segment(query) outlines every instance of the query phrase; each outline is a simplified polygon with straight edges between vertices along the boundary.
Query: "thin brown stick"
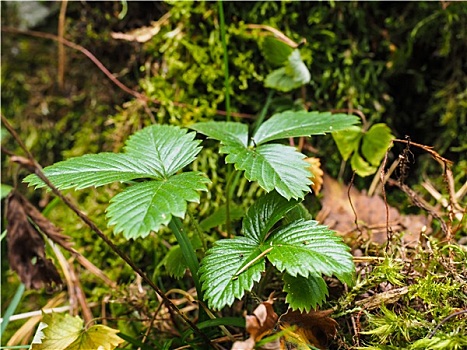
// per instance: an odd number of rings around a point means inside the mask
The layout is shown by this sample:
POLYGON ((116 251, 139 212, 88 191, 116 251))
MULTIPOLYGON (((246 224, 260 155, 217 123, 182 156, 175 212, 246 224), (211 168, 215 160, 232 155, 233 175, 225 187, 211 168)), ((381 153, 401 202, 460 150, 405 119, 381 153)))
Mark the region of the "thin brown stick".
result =
MULTIPOLYGON (((59 89, 63 89, 64 85, 65 63, 65 52, 63 43, 60 41, 58 41, 58 72, 57 76, 59 89)), ((59 16, 58 31, 58 37, 61 39, 64 39, 65 27, 66 12, 68 0, 62 0, 60 10, 59 16)))
POLYGON ((453 162, 441 156, 435 151, 434 152, 433 147, 415 143, 409 140, 394 139, 393 142, 398 142, 408 144, 411 146, 414 146, 422 149, 431 155, 436 160, 441 162, 447 166, 452 166, 453 162))
POLYGON ((393 234, 392 229, 389 224, 389 206, 387 202, 387 200, 385 188, 385 183, 388 178, 386 177, 385 168, 387 163, 388 151, 386 151, 381 167, 380 176, 383 199, 385 205, 386 217, 386 229, 387 243, 385 249, 387 253, 393 234))
POLYGON ((358 223, 358 216, 352 201, 350 193, 353 185, 356 172, 354 171, 352 174, 352 176, 348 187, 347 194, 348 199, 355 218, 354 222, 359 233, 361 238, 363 236, 363 232, 360 227, 358 223))
POLYGON ((82 212, 73 204, 69 198, 64 196, 61 191, 58 190, 43 173, 41 165, 36 161, 32 154, 18 135, 9 122, 2 114, 1 119, 5 127, 24 151, 30 160, 35 166, 35 173, 52 191, 56 195, 87 225, 123 260, 161 297, 168 307, 179 315, 210 347, 214 347, 208 337, 185 315, 176 307, 170 299, 166 297, 163 291, 132 261, 130 257, 116 246, 97 226, 89 217, 82 212))

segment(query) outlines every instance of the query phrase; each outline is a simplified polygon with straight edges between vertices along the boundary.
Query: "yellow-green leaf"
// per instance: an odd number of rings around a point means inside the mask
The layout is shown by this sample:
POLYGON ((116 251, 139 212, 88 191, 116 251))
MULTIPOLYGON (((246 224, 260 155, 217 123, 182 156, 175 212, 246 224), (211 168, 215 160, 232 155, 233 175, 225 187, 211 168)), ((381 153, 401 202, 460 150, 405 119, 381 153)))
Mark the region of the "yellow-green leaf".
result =
POLYGON ((91 349, 108 350, 113 350, 120 344, 125 341, 117 336, 118 331, 103 325, 97 325, 93 326, 88 329, 83 329, 83 320, 77 316, 73 317, 68 314, 62 314, 53 313, 49 314, 45 314, 32 343, 30 349, 35 350, 87 350, 91 349))
POLYGON ((344 160, 348 160, 353 151, 358 151, 360 141, 363 135, 362 131, 360 126, 352 126, 347 129, 340 131, 332 133, 332 135, 341 154, 344 160))
POLYGON ((362 149, 361 147, 362 154, 369 163, 374 166, 379 166, 379 165, 391 143, 394 138, 389 127, 383 123, 379 123, 372 126, 364 136, 362 142, 362 149))
POLYGON ((354 171, 360 176, 363 177, 368 176, 375 173, 377 169, 378 168, 372 166, 361 157, 358 153, 359 152, 354 152, 351 159, 351 166, 354 171))

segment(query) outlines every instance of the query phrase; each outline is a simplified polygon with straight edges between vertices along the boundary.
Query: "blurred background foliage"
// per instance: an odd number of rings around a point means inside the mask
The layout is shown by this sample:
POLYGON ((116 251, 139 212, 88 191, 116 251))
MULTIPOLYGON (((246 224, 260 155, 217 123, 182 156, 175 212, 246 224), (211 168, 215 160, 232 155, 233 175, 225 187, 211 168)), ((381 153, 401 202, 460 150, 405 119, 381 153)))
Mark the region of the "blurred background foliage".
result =
MULTIPOLYGON (((249 24, 262 24, 276 28, 296 42, 305 42, 300 48, 301 56, 311 73, 311 82, 306 87, 287 93, 275 92, 268 113, 298 106, 313 110, 359 109, 370 123, 385 122, 399 139, 409 135, 412 141, 432 146, 442 155, 455 162, 454 175, 459 184, 465 180, 467 140, 466 100, 467 5, 462 2, 269 2, 224 2, 229 63, 232 111, 244 114, 240 120, 251 124, 267 100, 268 91, 264 86, 264 79, 273 68, 261 55, 260 44, 265 31, 250 28, 249 24)), ((106 2, 68 2, 66 14, 65 38, 88 49, 119 79, 134 90, 143 92, 153 100, 146 110, 141 102, 113 85, 95 65, 80 52, 66 48, 64 86, 57 84, 57 42, 18 34, 2 33, 1 113, 12 122, 29 148, 43 166, 74 156, 103 151, 120 151, 126 138, 133 132, 154 122, 185 126, 210 119, 225 120, 225 99, 223 57, 216 2, 169 1, 163 2, 124 2, 106 2), (158 21, 159 32, 145 43, 112 39, 112 32, 128 32, 158 21)), ((122 290, 135 276, 62 204, 57 204, 48 216, 71 237, 80 251, 119 282, 122 290)), ((57 34, 59 2, 32 2, 39 7, 32 10, 17 2, 2 2, 2 25, 57 34), (35 21, 26 20, 32 11, 41 15, 35 21)), ((208 143, 193 167, 208 174, 213 182, 209 193, 203 193, 201 204, 190 209, 202 220, 224 203, 226 168, 215 143, 208 143)), ((133 259, 166 288, 157 266, 174 242, 169 233, 127 243, 120 235, 113 238, 119 246, 127 247, 133 259)), ((118 184, 104 188, 71 193, 82 209, 104 229, 106 203, 119 189, 118 184)), ((324 169, 335 177, 339 172, 341 158, 331 137, 311 139, 315 157, 323 156, 324 169)), ((29 191, 30 196, 43 207, 50 201, 49 195, 24 188, 19 181, 27 173, 6 162, 2 153, 2 182, 13 185, 16 178, 22 191, 29 191)), ((412 168, 408 183, 417 184, 423 176, 440 175, 438 166, 423 154, 412 168)), ((17 280, 13 273, 2 273, 2 306, 7 303, 17 280)), ((258 193, 258 187, 244 182, 237 190, 247 194, 244 204, 249 204, 258 193)), ((12 138, 2 133, 2 144, 11 151, 22 154, 12 138)), ((92 297, 98 300, 100 296, 91 278, 84 286, 92 297)), ((7 259, 2 259, 2 271, 8 271, 7 259)), ((392 157, 396 157, 401 148, 395 147, 392 157)), ((352 173, 347 169, 344 179, 349 179, 352 173)), ((357 183, 363 187, 369 184, 362 180, 357 183)))

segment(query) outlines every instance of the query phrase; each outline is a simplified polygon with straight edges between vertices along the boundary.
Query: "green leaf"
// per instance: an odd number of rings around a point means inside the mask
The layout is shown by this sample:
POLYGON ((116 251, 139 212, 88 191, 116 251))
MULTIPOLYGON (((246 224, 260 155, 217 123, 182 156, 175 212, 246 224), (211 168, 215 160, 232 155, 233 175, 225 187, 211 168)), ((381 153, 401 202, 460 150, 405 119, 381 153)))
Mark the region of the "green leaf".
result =
POLYGON ((372 126, 365 134, 363 138, 362 145, 362 154, 369 163, 375 167, 379 166, 380 163, 391 144, 391 142, 395 137, 391 134, 391 130, 387 125, 383 123, 379 123, 372 126))
POLYGON ((187 208, 186 202, 199 202, 199 193, 196 191, 207 191, 205 184, 210 181, 202 175, 204 173, 196 172, 186 172, 175 175, 166 180, 156 180, 139 183, 128 188, 111 199, 110 204, 107 210, 107 216, 109 220, 109 225, 115 225, 114 232, 116 233, 123 232, 127 239, 147 236, 150 232, 159 230, 160 226, 169 224, 173 216, 183 218, 187 208))
MULTIPOLYGON (((49 180, 59 189, 63 189, 76 188, 77 190, 93 186, 97 187, 117 181, 123 182, 139 178, 158 178, 162 175, 157 172, 157 168, 152 168, 150 161, 136 159, 125 154, 104 153, 85 155, 59 162, 44 168, 44 173, 49 180)), ((47 186, 44 182, 34 174, 30 174, 23 181, 36 188, 41 188, 47 186)))
POLYGON ((301 59, 299 50, 295 49, 289 56, 285 64, 285 66, 271 72, 265 79, 265 87, 274 89, 279 91, 286 92, 290 91, 310 82, 311 77, 310 73, 306 66, 301 59))
POLYGON ((353 126, 343 131, 333 132, 332 135, 335 141, 340 153, 345 161, 349 159, 350 155, 354 152, 358 152, 359 146, 361 140, 363 135, 361 127, 357 126, 353 126))
POLYGON ((195 160, 197 155, 201 151, 200 140, 194 140, 196 134, 192 132, 188 133, 186 129, 168 125, 152 125, 141 130, 133 135, 127 140, 125 148, 126 153, 135 159, 140 159, 147 163, 147 158, 151 159, 151 164, 157 172, 166 177, 174 174, 195 160))
POLYGON ((283 281, 284 279, 284 291, 287 292, 286 301, 294 311, 298 309, 302 312, 304 311, 309 312, 312 308, 314 309, 323 303, 328 295, 328 289, 324 279, 320 276, 311 275, 306 278, 301 276, 292 276, 288 274, 284 274, 283 281))
POLYGON ((248 126, 245 124, 234 122, 204 122, 202 123, 197 123, 190 126, 190 128, 199 132, 211 138, 221 141, 224 145, 237 146, 242 146, 247 147, 248 143, 248 126))
MULTIPOLYGON (((108 225, 115 225, 115 233, 123 232, 126 238, 146 237, 151 231, 157 231, 161 225, 167 225, 171 220, 172 216, 183 218, 187 208, 186 201, 193 202, 199 202, 199 195, 196 191, 207 191, 205 184, 210 181, 197 172, 174 174, 193 161, 201 149, 199 140, 194 140, 195 133, 187 133, 186 129, 165 125, 152 125, 139 131, 129 138, 125 147, 126 154, 102 153, 91 155, 86 155, 57 163, 44 169, 45 174, 57 188, 62 189, 73 188, 80 189, 92 186, 100 186, 116 181, 123 182, 138 179, 152 179, 129 187, 112 199, 107 211, 107 216, 110 220, 108 225)), ((37 187, 45 187, 44 183, 35 175, 30 175, 23 180, 37 187)))
POLYGON ((13 188, 9 185, 1 183, 0 190, 0 199, 6 198, 13 188))
POLYGON ((277 144, 260 145, 255 149, 251 148, 224 146, 221 150, 224 153, 228 153, 226 160, 227 163, 234 163, 237 170, 244 170, 246 178, 251 181, 258 181, 259 185, 268 192, 274 189, 284 197, 288 199, 293 198, 303 198, 304 194, 309 192, 310 177, 310 173, 307 169, 309 164, 303 160, 305 156, 293 147, 277 144))
POLYGON ((286 63, 288 58, 293 51, 293 48, 281 41, 277 39, 272 36, 266 36, 263 41, 261 46, 261 50, 263 55, 268 62, 276 66, 281 66, 286 63))
POLYGON ((290 210, 297 206, 298 202, 294 200, 288 201, 276 192, 270 192, 270 193, 262 196, 250 207, 243 221, 243 230, 244 235, 258 243, 265 241, 266 236, 273 226, 290 210))
POLYGON ((214 309, 219 309, 234 302, 235 298, 240 298, 244 295, 245 291, 250 291, 254 283, 260 280, 261 274, 265 269, 265 265, 264 256, 255 261, 262 252, 255 241, 245 237, 238 237, 231 239, 227 239, 215 242, 213 247, 209 250, 203 260, 199 271, 201 275, 200 279, 203 284, 203 289, 205 292, 205 298, 208 302, 209 306, 214 309), (254 260, 254 262, 247 270, 237 275, 243 267, 254 260))
POLYGON ((343 130, 347 130, 359 121, 358 117, 344 114, 332 114, 329 112, 320 113, 315 111, 311 112, 301 111, 297 112, 291 111, 287 111, 282 113, 276 114, 261 125, 253 137, 256 145, 260 145, 270 141, 285 138, 318 135, 324 135, 325 133, 343 130))
POLYGON ((354 271, 353 257, 349 252, 349 247, 327 227, 319 224, 315 221, 311 220, 308 221, 297 221, 283 227, 272 234, 268 240, 264 244, 265 247, 273 247, 272 251, 268 254, 268 258, 273 265, 280 271, 285 271, 292 276, 299 276, 307 277, 311 275, 316 276, 323 274, 329 276, 335 275, 340 281, 351 284, 354 271))
POLYGON ((352 168, 358 175, 363 177, 368 176, 375 173, 377 169, 377 167, 373 167, 368 163, 360 156, 358 152, 354 152, 351 158, 351 166, 352 168))
POLYGON ((95 349, 110 350, 114 349, 120 344, 125 341, 117 336, 118 331, 103 325, 97 325, 93 326, 88 329, 83 329, 83 320, 77 316, 73 317, 68 314, 61 314, 54 313, 43 315, 43 320, 33 341, 30 349, 35 350, 82 350, 95 349))
POLYGON ((174 245, 168 252, 161 263, 165 266, 167 272, 170 276, 178 279, 184 276, 187 268, 187 265, 181 249, 179 245, 174 245))
POLYGON ((288 61, 285 66, 287 74, 292 77, 293 81, 299 83, 302 85, 309 83, 311 78, 310 72, 304 63, 301 58, 300 52, 297 48, 288 56, 288 61))

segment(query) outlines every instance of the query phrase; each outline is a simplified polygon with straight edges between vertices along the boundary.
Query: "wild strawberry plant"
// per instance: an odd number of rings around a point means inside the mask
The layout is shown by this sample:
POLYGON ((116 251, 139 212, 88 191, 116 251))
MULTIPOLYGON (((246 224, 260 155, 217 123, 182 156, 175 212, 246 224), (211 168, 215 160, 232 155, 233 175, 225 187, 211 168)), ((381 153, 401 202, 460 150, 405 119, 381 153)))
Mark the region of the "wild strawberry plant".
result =
MULTIPOLYGON (((284 289, 287 293, 287 301, 293 309, 308 310, 325 300, 327 290, 322 275, 335 276, 343 282, 351 284, 354 266, 346 245, 327 228, 312 220, 296 219, 282 226, 277 223, 309 192, 310 174, 304 155, 292 147, 276 142, 281 139, 322 134, 345 129, 357 123, 357 118, 349 115, 312 112, 294 112, 288 111, 273 116, 261 125, 250 138, 247 124, 232 122, 207 122, 193 125, 192 129, 222 142, 221 152, 227 154, 225 161, 234 164, 237 170, 243 171, 248 180, 255 181, 269 193, 259 199, 249 210, 243 221, 243 236, 217 241, 201 261, 201 267, 190 240, 183 229, 180 219, 185 216, 188 202, 199 202, 199 191, 206 191, 209 180, 203 173, 181 170, 193 161, 201 150, 200 141, 195 139, 195 133, 175 126, 159 125, 148 126, 131 136, 126 143, 123 153, 102 153, 72 158, 45 168, 44 173, 58 189, 97 187, 117 181, 127 184, 123 191, 111 199, 107 212, 108 224, 114 227, 114 234, 122 233, 127 239, 146 238, 151 231, 157 232, 163 225, 169 225, 178 240, 186 263, 191 271, 200 299, 205 299, 212 308, 217 309, 232 304, 235 298, 240 298, 260 279, 267 260, 283 274, 284 289)), ((44 183, 35 175, 29 175, 24 181, 36 187, 45 187, 44 183)))

